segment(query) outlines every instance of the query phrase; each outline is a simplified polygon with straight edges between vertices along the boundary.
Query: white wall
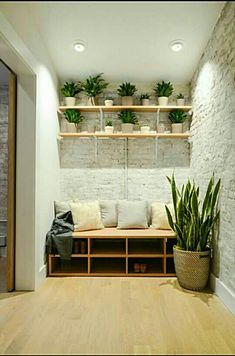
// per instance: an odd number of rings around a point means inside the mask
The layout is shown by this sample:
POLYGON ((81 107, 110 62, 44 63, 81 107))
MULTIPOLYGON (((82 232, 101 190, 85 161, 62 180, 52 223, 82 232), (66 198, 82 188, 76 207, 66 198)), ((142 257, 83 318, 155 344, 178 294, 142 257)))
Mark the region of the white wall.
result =
POLYGON ((227 290, 230 291, 231 300, 233 300, 233 309, 235 313, 235 88, 234 84, 235 72, 235 2, 227 2, 217 23, 196 71, 192 81, 193 113, 194 111, 192 126, 192 157, 191 164, 192 174, 204 192, 209 179, 214 171, 217 179, 222 178, 221 205, 221 214, 219 235, 219 239, 214 244, 212 267, 212 271, 215 276, 219 278, 220 284, 225 286, 224 293, 221 298, 227 295, 227 290))
MULTIPOLYGON (((36 104, 32 102, 36 114, 31 116, 32 130, 23 132, 28 123, 26 114, 25 123, 23 119, 19 123, 19 139, 22 144, 22 150, 19 149, 17 159, 22 160, 23 152, 27 153, 29 166, 35 165, 34 169, 28 169, 26 156, 23 177, 22 173, 23 165, 17 172, 17 210, 16 253, 16 289, 35 289, 45 276, 44 246, 46 233, 50 227, 53 216, 53 200, 59 197, 59 159, 57 141, 58 124, 57 115, 58 100, 57 87, 57 79, 48 55, 26 4, 19 3, 15 4, 6 3, 0 5, 0 32, 1 36, 9 46, 13 48, 20 62, 24 62, 36 76, 36 104), (32 258, 30 263, 26 263, 24 257, 27 252, 32 247, 32 258), (31 239, 26 246, 24 232, 30 229, 31 239), (32 194, 30 202, 27 201, 27 194, 28 182, 29 190, 32 194), (34 184, 34 189, 29 189, 34 184), (23 143, 23 135, 25 143, 23 143), (33 211, 33 219, 31 215, 33 211)), ((22 96, 18 98, 20 104, 30 105, 23 96, 24 92, 20 91, 22 96)), ((11 61, 11 57, 6 55, 5 61, 11 61)), ((24 83, 26 90, 32 84, 24 83)), ((23 116, 18 111, 17 119, 23 116)), ((17 63, 14 69, 17 75, 17 63)))

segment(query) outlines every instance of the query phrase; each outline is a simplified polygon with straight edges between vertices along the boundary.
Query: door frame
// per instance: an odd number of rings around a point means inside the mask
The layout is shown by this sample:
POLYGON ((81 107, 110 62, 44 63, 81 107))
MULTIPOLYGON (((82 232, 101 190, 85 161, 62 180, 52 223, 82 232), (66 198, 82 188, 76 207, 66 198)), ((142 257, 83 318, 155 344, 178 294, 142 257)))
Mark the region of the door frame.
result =
POLYGON ((17 77, 15 73, 1 60, 3 64, 9 72, 8 77, 8 136, 7 140, 8 154, 8 180, 7 187, 8 185, 7 198, 7 239, 6 237, 7 245, 7 291, 9 292, 15 289, 15 230, 16 208, 15 200, 16 194, 16 117, 17 95, 17 77))

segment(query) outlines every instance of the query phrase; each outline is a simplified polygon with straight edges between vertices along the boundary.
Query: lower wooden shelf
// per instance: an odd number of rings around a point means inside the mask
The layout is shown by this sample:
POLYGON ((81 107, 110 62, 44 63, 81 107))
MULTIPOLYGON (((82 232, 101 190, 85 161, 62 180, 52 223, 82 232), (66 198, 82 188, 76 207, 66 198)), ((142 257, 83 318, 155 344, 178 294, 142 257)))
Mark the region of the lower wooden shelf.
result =
POLYGON ((156 230, 155 234, 152 230, 146 233, 150 236, 144 237, 145 231, 137 231, 139 236, 133 236, 133 231, 129 232, 124 232, 122 237, 120 230, 108 236, 105 230, 103 239, 101 231, 98 238, 95 234, 83 233, 80 238, 78 232, 74 238, 74 245, 80 240, 84 242, 87 253, 79 253, 80 251, 73 252, 70 261, 62 261, 58 254, 52 255, 48 255, 48 276, 52 276, 56 277, 63 276, 124 276, 147 277, 154 277, 175 276, 174 262, 173 257, 173 247, 176 241, 174 234, 170 230, 169 232, 156 230), (134 264, 146 264, 146 272, 135 272, 134 264))

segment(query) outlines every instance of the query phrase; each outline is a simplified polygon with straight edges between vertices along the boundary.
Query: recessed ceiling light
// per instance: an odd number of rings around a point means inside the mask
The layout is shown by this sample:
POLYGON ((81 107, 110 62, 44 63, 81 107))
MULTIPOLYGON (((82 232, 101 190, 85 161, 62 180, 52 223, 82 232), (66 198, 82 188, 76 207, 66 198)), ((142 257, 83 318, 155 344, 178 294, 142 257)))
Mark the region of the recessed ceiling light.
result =
POLYGON ((173 41, 169 44, 169 45, 172 50, 176 52, 178 52, 184 48, 184 42, 181 40, 175 40, 173 41))
POLYGON ((73 47, 75 51, 79 52, 83 52, 85 49, 85 43, 82 41, 75 41, 77 42, 73 43, 73 47))

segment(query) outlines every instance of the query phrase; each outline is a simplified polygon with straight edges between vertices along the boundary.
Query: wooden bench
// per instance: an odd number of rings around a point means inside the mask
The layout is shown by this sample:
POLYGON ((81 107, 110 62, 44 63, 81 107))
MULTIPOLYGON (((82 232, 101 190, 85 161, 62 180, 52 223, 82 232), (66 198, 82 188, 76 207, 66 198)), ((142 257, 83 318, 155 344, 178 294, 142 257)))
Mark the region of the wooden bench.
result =
POLYGON ((85 247, 85 251, 77 251, 72 253, 71 262, 67 267, 62 266, 59 255, 48 255, 48 276, 136 276, 140 277, 153 276, 157 277, 164 276, 175 276, 173 257, 173 246, 176 242, 175 233, 170 230, 142 229, 123 230, 115 228, 104 228, 106 229, 73 233, 74 247, 74 251, 77 242, 85 247), (135 263, 146 264, 147 268, 145 273, 138 273, 134 271, 134 265, 135 263))

